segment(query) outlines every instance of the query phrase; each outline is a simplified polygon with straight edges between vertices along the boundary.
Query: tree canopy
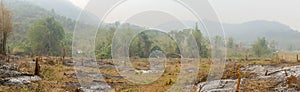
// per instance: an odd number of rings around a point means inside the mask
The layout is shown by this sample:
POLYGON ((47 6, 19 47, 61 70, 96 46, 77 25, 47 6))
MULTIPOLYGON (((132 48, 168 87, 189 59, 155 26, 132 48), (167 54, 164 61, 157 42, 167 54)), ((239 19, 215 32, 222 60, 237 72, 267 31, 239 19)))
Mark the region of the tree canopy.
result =
POLYGON ((268 42, 265 37, 261 38, 258 38, 258 39, 255 44, 253 44, 252 48, 254 52, 255 55, 259 57, 260 57, 267 54, 271 53, 271 51, 269 47, 268 46, 268 42))
POLYGON ((0 26, 1 24, 0 29, 0 48, 1 46, 0 51, 1 54, 6 54, 7 50, 7 46, 6 48, 8 36, 10 35, 11 32, 12 34, 12 15, 10 10, 5 7, 3 3, 0 3, 0 26))
POLYGON ((60 55, 60 54, 62 50, 62 40, 64 39, 64 35, 65 35, 63 27, 56 21, 55 21, 54 17, 49 17, 47 18, 38 20, 35 24, 32 25, 29 32, 29 36, 33 52, 34 50, 35 52, 36 53, 46 55, 60 55))

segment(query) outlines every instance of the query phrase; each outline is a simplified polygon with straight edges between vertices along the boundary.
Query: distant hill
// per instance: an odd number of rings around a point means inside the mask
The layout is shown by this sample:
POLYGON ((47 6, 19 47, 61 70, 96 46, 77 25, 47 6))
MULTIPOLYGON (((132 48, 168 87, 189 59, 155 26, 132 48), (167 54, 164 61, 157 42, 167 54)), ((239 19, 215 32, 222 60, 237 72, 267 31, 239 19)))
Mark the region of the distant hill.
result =
POLYGON ((82 22, 87 23, 95 23, 99 22, 99 20, 97 16, 93 15, 93 14, 86 11, 81 11, 83 10, 74 5, 68 0, 25 0, 33 4, 37 5, 49 11, 55 10, 53 11, 56 11, 54 12, 60 15, 65 16, 74 20, 78 20, 77 19, 81 12, 84 14, 80 15, 83 17, 82 22))
POLYGON ((299 43, 300 43, 300 32, 297 31, 292 29, 288 26, 284 24, 277 22, 271 21, 267 21, 259 20, 257 21, 252 21, 240 24, 223 24, 225 33, 226 31, 227 36, 234 37, 234 38, 246 43, 250 43, 254 41, 259 37, 266 37, 270 42, 270 40, 274 40, 279 43, 278 44, 280 48, 289 49, 300 49, 300 48, 294 48, 296 47, 300 47, 300 44, 296 44, 299 43))
MULTIPOLYGON (((223 23, 224 31, 226 35, 226 37, 232 37, 239 42, 243 42, 244 44, 249 45, 253 44, 253 42, 257 40, 258 37, 266 37, 269 41, 274 40, 278 42, 278 46, 281 48, 286 49, 300 49, 300 32, 297 31, 292 29, 288 26, 284 24, 277 22, 273 21, 257 20, 255 21, 251 21, 239 24, 233 24, 223 23)), ((176 22, 167 22, 169 23, 164 23, 157 26, 157 28, 168 30, 182 29, 186 27, 180 25, 182 24, 182 23, 176 22)), ((194 28, 196 22, 192 21, 186 21, 182 22, 187 25, 187 28, 194 28)), ((210 33, 216 32, 216 30, 209 30, 210 33)), ((208 24, 215 23, 210 21, 208 24)))
POLYGON ((27 0, 29 3, 34 4, 40 6, 40 7, 50 11, 53 9, 57 14, 65 16, 72 19, 76 19, 77 18, 79 13, 81 10, 75 6, 70 2, 68 1, 70 0, 50 0, 52 1, 46 0, 27 0), (67 11, 69 12, 64 12, 67 11))
POLYGON ((14 31, 24 33, 29 30, 29 27, 39 19, 49 17, 53 17, 62 24, 65 30, 69 31, 73 31, 75 23, 77 23, 72 19, 68 18, 47 10, 31 3, 23 0, 4 0, 4 3, 7 8, 10 9, 13 15, 14 31))
MULTIPOLYGON (((75 27, 75 26, 77 22, 74 19, 66 17, 50 10, 45 9, 39 6, 25 0, 4 0, 3 2, 8 9, 11 10, 13 17, 13 28, 14 32, 12 38, 9 40, 13 42, 17 41, 21 41, 21 42, 25 40, 26 41, 28 37, 27 38, 27 33, 30 29, 30 28, 37 20, 48 17, 55 17, 56 21, 58 21, 63 27, 65 31, 70 37, 70 40, 75 27)), ((93 26, 81 22, 76 26, 82 31, 90 31, 93 26)))
MULTIPOLYGON (((28 52, 30 48, 30 43, 28 39, 28 33, 30 29, 31 26, 40 19, 43 19, 49 17, 54 17, 57 22, 62 25, 62 26, 65 31, 65 37, 64 41, 65 41, 69 48, 68 53, 70 54, 71 50, 70 50, 72 43, 73 34, 75 26, 76 25, 78 29, 77 33, 78 32, 91 32, 92 29, 95 29, 96 26, 94 26, 87 24, 82 21, 78 22, 74 19, 64 16, 53 10, 49 10, 42 7, 26 0, 3 0, 4 5, 12 12, 13 29, 13 33, 10 37, 8 41, 8 45, 12 51, 17 50, 24 51, 28 52)), ((84 37, 88 37, 89 36, 83 35, 84 37)))

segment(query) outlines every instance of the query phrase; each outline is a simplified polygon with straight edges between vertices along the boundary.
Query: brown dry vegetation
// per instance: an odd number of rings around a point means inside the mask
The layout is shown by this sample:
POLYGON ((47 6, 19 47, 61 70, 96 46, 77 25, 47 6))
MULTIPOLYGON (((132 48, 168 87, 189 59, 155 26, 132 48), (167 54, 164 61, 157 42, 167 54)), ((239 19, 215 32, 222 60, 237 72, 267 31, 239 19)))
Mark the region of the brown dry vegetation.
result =
MULTIPOLYGON (((69 91, 73 92, 78 91, 77 87, 67 86, 66 83, 76 83, 79 81, 74 78, 65 75, 75 74, 74 67, 66 66, 61 63, 58 63, 59 59, 55 57, 45 57, 41 63, 41 75, 43 78, 43 80, 38 82, 33 82, 24 87, 0 86, 0 91, 9 92, 29 92, 33 91, 40 92, 62 92, 69 91)), ((176 82, 181 65, 180 59, 168 59, 166 65, 165 71, 159 79, 149 84, 143 84, 145 85, 137 84, 133 83, 125 79, 120 79, 106 78, 105 82, 111 85, 116 92, 160 92, 165 91, 170 88, 172 84, 176 82)), ((275 65, 273 61, 254 61, 250 62, 227 62, 222 79, 237 79, 237 65, 241 65, 241 67, 249 65, 262 65, 285 66, 289 66, 298 65, 299 63, 294 61, 292 62, 285 62, 275 63, 275 65)), ((274 86, 278 84, 278 82, 274 80, 244 80, 242 84, 240 85, 242 89, 239 90, 244 91, 270 91, 274 90, 274 86)), ((201 59, 199 67, 199 71, 197 79, 194 83, 198 83, 206 81, 206 78, 210 68, 210 63, 209 59, 201 59)), ((18 65, 18 69, 23 73, 30 74, 34 74, 34 65, 30 63, 32 60, 30 57, 25 59, 16 61, 12 61, 12 63, 16 63, 18 65)), ((132 65, 137 69, 149 69, 149 62, 145 59, 134 59, 132 65)), ((295 77, 290 77, 285 85, 290 85, 288 86, 293 88, 300 89, 300 81, 295 77)), ((101 73, 113 76, 121 76, 116 69, 104 68, 100 68, 99 74, 101 71, 101 73)), ((256 76, 256 74, 249 71, 242 71, 241 74, 241 78, 252 78, 256 76)), ((109 65, 113 65, 111 60, 99 60, 96 62, 101 62, 109 65)), ((186 74, 186 78, 192 77, 190 75, 186 74)))

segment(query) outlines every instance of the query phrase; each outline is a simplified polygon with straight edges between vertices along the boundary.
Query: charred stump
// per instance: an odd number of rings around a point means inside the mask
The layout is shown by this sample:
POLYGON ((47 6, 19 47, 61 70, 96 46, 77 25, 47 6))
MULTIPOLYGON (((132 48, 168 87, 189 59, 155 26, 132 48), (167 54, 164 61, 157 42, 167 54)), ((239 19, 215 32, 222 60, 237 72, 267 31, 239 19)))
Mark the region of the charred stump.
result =
POLYGON ((39 58, 36 58, 35 62, 36 60, 35 71, 34 75, 36 75, 40 76, 40 71, 39 58))

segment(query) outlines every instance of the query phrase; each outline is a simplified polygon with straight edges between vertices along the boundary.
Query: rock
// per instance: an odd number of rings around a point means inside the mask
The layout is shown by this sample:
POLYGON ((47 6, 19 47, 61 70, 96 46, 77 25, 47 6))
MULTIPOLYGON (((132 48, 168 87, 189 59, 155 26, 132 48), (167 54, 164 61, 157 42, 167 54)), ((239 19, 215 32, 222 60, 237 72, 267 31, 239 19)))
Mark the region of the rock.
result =
POLYGON ((192 73, 197 72, 197 69, 193 68, 188 68, 190 69, 186 69, 184 70, 188 73, 192 73))
POLYGON ((1 84, 5 86, 21 86, 29 83, 33 81, 40 81, 43 79, 41 77, 37 76, 20 76, 18 77, 13 77, 5 78, 0 81, 1 84))
POLYGON ((16 64, 6 63, 2 63, 4 62, 0 63, 0 69, 11 70, 17 70, 17 65, 16 64))
POLYGON ((64 65, 69 66, 74 66, 75 64, 75 62, 73 60, 69 59, 65 59, 63 63, 64 65))
POLYGON ((110 79, 121 79, 124 77, 122 76, 112 76, 107 74, 95 73, 91 73, 80 71, 78 71, 78 75, 74 73, 70 74, 63 74, 66 76, 72 78, 90 78, 99 79, 103 78, 110 79))
POLYGON ((159 73, 163 73, 165 71, 161 70, 133 70, 137 73, 147 74, 152 73, 150 74, 159 73))
POLYGON ((64 75, 70 78, 77 78, 75 73, 69 74, 64 73, 64 75))
POLYGON ((216 80, 208 82, 203 82, 198 84, 197 87, 198 87, 197 92, 201 92, 199 91, 204 92, 231 92, 235 91, 235 87, 237 82, 237 80, 227 79, 225 80, 216 80))
MULTIPOLYGON (((258 75, 250 79, 255 80, 264 80, 268 79, 271 80, 275 80, 279 82, 279 84, 275 84, 274 89, 275 90, 281 92, 288 92, 293 91, 291 92, 299 91, 300 89, 300 65, 284 67, 267 66, 257 65, 248 65, 250 66, 242 67, 241 70, 242 72, 249 71, 254 73, 258 75), (266 76, 266 71, 268 71, 267 74, 266 76)), ((225 79, 223 80, 217 80, 209 82, 204 82, 197 84, 196 85, 198 91, 209 92, 213 91, 214 92, 231 92, 235 91, 235 87, 237 82, 237 79, 225 79)), ((242 79, 241 83, 243 86, 243 80, 245 80, 246 79, 242 79)), ((240 87, 240 89, 243 89, 243 87, 240 87)))
POLYGON ((72 88, 72 89, 79 88, 81 86, 79 82, 66 82, 66 86, 72 88))
MULTIPOLYGON (((101 79, 103 78, 102 74, 99 72, 100 73, 91 72, 77 71, 76 78, 88 78, 101 79)), ((73 75, 73 77, 74 77, 74 76, 73 75)))
POLYGON ((14 70, 10 70, 0 69, 0 78, 13 77, 19 76, 22 74, 19 72, 14 70))
POLYGON ((109 79, 118 79, 116 80, 121 79, 124 77, 122 76, 113 76, 105 74, 102 74, 104 78, 109 79))
POLYGON ((79 90, 81 90, 85 92, 108 92, 112 91, 112 89, 107 83, 100 81, 94 80, 91 82, 86 82, 82 83, 74 82, 68 82, 66 83, 67 87, 75 89, 79 88, 79 90))

